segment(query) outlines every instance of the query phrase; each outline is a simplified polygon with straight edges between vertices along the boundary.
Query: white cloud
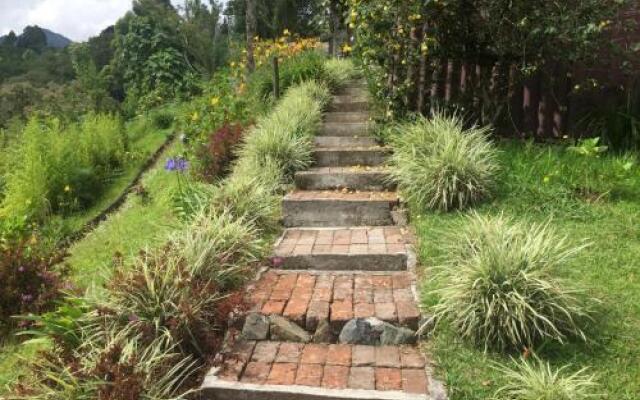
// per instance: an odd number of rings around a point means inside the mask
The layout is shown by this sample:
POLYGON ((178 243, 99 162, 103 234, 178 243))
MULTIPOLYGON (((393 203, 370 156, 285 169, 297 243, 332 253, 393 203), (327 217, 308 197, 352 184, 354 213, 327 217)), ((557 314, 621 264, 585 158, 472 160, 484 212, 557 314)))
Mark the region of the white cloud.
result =
MULTIPOLYGON (((0 34, 4 35, 13 29, 18 35, 26 25, 38 25, 66 36, 75 41, 83 41, 98 34, 105 28, 111 25, 131 9, 132 0, 0 0, 0 34)), ((173 0, 173 4, 181 4, 182 0, 173 0)))

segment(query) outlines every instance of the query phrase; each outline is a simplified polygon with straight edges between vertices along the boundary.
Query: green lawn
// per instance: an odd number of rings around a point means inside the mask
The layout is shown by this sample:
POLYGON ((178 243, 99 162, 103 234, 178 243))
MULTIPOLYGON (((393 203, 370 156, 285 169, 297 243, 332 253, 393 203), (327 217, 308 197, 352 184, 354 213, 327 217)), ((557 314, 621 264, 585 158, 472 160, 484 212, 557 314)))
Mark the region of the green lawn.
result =
MULTIPOLYGON (((587 158, 568 153, 562 149, 523 144, 504 143, 500 145, 502 171, 499 177, 497 194, 493 200, 475 209, 482 214, 495 214, 503 212, 507 216, 537 222, 551 221, 553 227, 576 243, 588 238, 592 245, 560 273, 578 285, 588 289, 589 295, 603 301, 593 323, 588 326, 589 341, 562 345, 547 343, 534 350, 554 365, 572 364, 577 368, 587 367, 598 376, 605 399, 634 400, 640 398, 640 177, 636 174, 622 179, 621 162, 611 157, 587 158), (574 188, 585 183, 595 190, 584 196, 574 188), (608 193, 598 200, 603 191, 608 193)), ((488 353, 460 341, 446 324, 440 324, 434 336, 427 345, 439 365, 438 372, 450 389, 452 400, 489 399, 501 382, 501 376, 490 368, 490 361, 507 361, 509 356, 488 353)), ((432 265, 447 255, 438 250, 439 233, 450 223, 461 218, 461 213, 439 214, 413 212, 414 221, 420 241, 420 259, 423 266, 432 265)), ((424 302, 427 307, 436 300, 426 294, 433 283, 429 282, 427 273, 424 280, 424 302)))

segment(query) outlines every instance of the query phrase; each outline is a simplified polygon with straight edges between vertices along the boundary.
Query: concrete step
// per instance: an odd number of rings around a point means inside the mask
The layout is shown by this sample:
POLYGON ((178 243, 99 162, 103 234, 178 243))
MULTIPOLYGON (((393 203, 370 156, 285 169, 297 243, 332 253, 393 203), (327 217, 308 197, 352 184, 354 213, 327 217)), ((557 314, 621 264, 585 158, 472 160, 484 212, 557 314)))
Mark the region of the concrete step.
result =
POLYGON ((346 193, 334 191, 295 191, 285 196, 283 202, 283 223, 285 227, 303 227, 360 226, 384 226, 393 225, 391 211, 399 204, 399 198, 395 192, 366 192, 346 193))
POLYGON ((371 122, 366 121, 364 122, 325 122, 322 124, 318 133, 319 136, 367 136, 372 126, 371 122))
POLYGON ((295 178, 296 188, 304 190, 329 190, 346 188, 357 190, 374 191, 391 190, 395 189, 395 185, 389 181, 387 170, 382 167, 320 167, 296 173, 295 178))
POLYGON ((407 269, 407 258, 410 244, 413 240, 408 231, 396 226, 384 227, 340 228, 292 228, 286 230, 275 246, 274 255, 277 259, 278 268, 293 270, 347 271, 401 271, 407 269))
POLYGON ((377 146, 373 147, 319 147, 315 149, 313 153, 316 167, 330 167, 353 166, 379 166, 384 164, 390 153, 391 149, 387 147, 377 146))
POLYGON ((370 120, 370 116, 367 112, 359 111, 347 111, 343 112, 337 111, 332 112, 325 113, 325 121, 328 122, 353 123, 354 122, 367 122, 370 120))
POLYGON ((328 109, 332 111, 342 112, 346 112, 367 111, 369 108, 369 103, 367 98, 359 96, 343 95, 338 95, 333 97, 333 99, 328 109))
POLYGON ((367 90, 366 86, 352 86, 348 87, 345 87, 338 90, 338 95, 343 95, 352 96, 363 97, 368 98, 369 94, 368 90, 367 90))
POLYGON ((415 346, 386 346, 307 344, 273 341, 246 341, 239 338, 222 353, 222 365, 211 369, 205 377, 199 396, 205 400, 440 400, 446 397, 442 392, 442 386, 427 370, 427 360, 415 346))
POLYGON ((374 138, 370 136, 316 136, 314 139, 316 146, 323 147, 371 147, 379 145, 374 138))

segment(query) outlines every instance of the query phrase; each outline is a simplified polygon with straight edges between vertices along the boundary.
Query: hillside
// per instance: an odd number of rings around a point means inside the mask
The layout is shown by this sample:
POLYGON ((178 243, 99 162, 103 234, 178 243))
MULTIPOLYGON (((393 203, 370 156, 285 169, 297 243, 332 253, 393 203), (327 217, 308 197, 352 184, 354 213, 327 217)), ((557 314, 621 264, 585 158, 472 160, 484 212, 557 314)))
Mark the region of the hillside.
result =
MULTIPOLYGON (((46 38, 46 46, 52 48, 64 48, 68 46, 73 42, 68 38, 60 34, 45 28, 38 27, 44 34, 46 38)), ((5 35, 0 37, 0 44, 2 44, 9 35, 5 35)), ((24 34, 24 33, 16 38, 18 41, 24 34)))

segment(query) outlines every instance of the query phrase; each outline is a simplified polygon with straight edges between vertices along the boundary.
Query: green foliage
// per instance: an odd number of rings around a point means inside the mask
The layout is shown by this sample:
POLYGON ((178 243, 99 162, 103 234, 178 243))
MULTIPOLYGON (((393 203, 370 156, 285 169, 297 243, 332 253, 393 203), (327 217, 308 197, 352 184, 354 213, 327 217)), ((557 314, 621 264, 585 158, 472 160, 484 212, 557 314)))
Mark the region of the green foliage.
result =
POLYGON ((446 251, 446 259, 436 270, 435 278, 439 287, 431 293, 439 297, 439 301, 434 307, 435 317, 450 321, 459 336, 485 348, 516 350, 532 346, 546 340, 565 341, 568 336, 586 338, 579 324, 589 315, 589 309, 581 298, 581 292, 558 276, 558 272, 586 246, 572 246, 567 239, 556 234, 548 224, 527 224, 516 222, 506 217, 486 217, 473 213, 463 223, 451 227, 443 237, 440 243, 446 251))
POLYGON ((552 368, 550 364, 535 357, 533 361, 528 361, 523 358, 518 361, 514 360, 511 365, 496 365, 497 371, 502 374, 509 383, 498 389, 495 395, 496 399, 513 400, 585 400, 602 397, 594 392, 597 386, 595 376, 587 374, 587 367, 572 373, 568 371, 569 365, 556 369, 552 368))
POLYGON ((395 127, 395 134, 390 138, 394 148, 394 154, 391 158, 391 176, 398 182, 399 188, 410 202, 422 209, 426 208, 446 211, 465 208, 476 203, 490 195, 498 167, 496 160, 496 150, 487 137, 490 131, 488 127, 464 129, 462 118, 456 115, 449 116, 439 113, 430 119, 420 118, 415 122, 395 127))
POLYGON ((66 213, 87 207, 93 203, 104 186, 105 182, 125 161, 127 146, 120 119, 105 115, 87 115, 81 123, 64 127, 58 119, 44 119, 32 118, 25 128, 18 149, 10 162, 11 168, 7 177, 7 186, 2 211, 5 217, 26 216, 42 220, 49 212, 66 213))
POLYGON ((324 62, 324 73, 329 84, 333 88, 338 88, 351 80, 360 76, 360 73, 351 59, 345 59, 331 58, 324 62))

